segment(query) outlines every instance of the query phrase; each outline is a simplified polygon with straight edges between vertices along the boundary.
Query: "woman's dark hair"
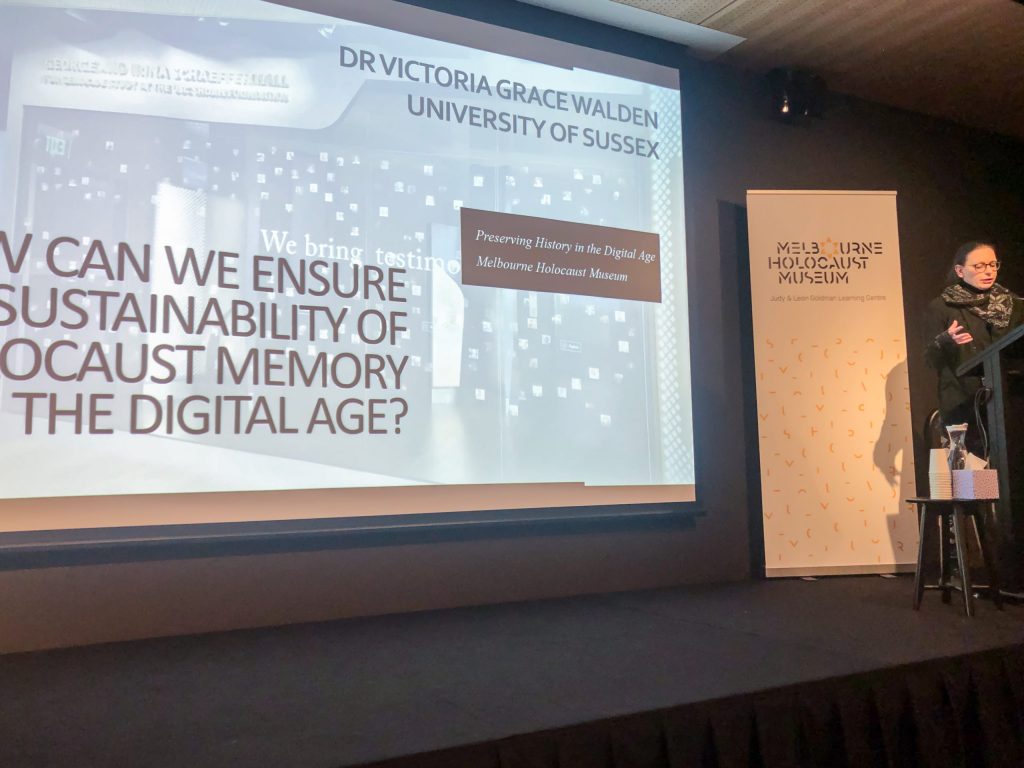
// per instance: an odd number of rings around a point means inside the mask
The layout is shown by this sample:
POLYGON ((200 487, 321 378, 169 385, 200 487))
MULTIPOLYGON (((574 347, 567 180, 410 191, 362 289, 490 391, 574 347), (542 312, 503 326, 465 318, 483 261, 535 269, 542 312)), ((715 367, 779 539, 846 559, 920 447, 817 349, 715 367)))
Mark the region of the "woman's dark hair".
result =
POLYGON ((970 253, 979 248, 986 247, 996 250, 995 246, 991 241, 985 240, 975 240, 966 242, 959 246, 954 256, 953 263, 947 277, 952 282, 958 281, 959 277, 956 273, 955 266, 964 266, 967 257, 970 253))

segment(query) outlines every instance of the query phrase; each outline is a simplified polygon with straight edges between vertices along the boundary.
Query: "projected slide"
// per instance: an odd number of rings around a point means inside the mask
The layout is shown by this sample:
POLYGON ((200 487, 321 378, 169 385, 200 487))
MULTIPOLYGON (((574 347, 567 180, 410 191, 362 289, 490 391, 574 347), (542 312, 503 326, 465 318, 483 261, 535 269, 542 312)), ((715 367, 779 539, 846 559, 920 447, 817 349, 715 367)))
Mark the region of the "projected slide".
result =
POLYGON ((393 489, 400 486, 502 487, 512 506, 570 503, 536 494, 546 488, 635 488, 634 501, 654 487, 663 499, 691 500, 694 493, 679 90, 677 71, 381 0, 336 3, 339 19, 256 2, 72 4, 0 6, 0 481, 1 499, 304 489, 393 489))

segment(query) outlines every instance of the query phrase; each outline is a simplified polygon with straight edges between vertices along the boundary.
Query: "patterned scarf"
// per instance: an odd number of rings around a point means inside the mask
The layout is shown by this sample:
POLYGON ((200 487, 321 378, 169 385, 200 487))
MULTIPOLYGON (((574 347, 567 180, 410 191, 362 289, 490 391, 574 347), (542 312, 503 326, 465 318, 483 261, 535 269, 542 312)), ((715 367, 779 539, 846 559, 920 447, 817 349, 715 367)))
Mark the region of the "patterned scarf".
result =
POLYGON ((1004 328, 1008 326, 1013 306, 1013 293, 996 282, 989 290, 982 292, 971 291, 959 282, 947 287, 942 293, 942 297, 946 304, 956 307, 963 307, 995 327, 1004 328))

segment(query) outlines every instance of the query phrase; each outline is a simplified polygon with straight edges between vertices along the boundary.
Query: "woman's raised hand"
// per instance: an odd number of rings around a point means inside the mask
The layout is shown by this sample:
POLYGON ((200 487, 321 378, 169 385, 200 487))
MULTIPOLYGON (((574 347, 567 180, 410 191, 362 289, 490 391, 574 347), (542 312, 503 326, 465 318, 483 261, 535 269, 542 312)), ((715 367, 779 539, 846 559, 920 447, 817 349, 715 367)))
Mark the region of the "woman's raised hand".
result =
POLYGON ((970 343, 973 339, 969 331, 966 330, 957 320, 953 320, 951 324, 947 329, 947 332, 951 338, 956 344, 961 345, 970 343))

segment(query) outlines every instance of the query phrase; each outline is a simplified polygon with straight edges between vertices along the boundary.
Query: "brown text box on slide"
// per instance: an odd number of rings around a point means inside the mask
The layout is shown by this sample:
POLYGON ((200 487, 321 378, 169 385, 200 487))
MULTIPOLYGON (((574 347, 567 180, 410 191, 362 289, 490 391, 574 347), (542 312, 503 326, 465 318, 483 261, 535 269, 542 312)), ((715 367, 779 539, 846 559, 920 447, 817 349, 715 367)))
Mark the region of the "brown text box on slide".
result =
POLYGON ((652 233, 466 208, 461 208, 462 284, 661 302, 660 237, 652 233))

